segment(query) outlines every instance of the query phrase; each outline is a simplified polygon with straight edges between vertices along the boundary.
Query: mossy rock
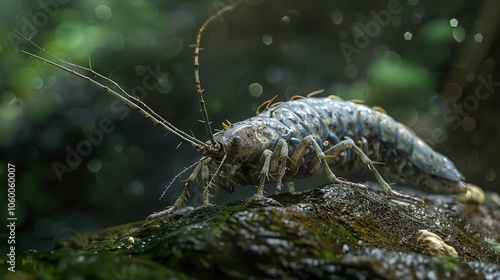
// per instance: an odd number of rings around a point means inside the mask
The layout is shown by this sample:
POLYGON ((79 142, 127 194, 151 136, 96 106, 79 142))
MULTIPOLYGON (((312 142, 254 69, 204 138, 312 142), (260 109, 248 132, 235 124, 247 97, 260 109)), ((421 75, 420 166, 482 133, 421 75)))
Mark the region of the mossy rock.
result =
POLYGON ((426 207, 394 201, 372 191, 363 191, 339 185, 331 185, 297 194, 283 194, 266 198, 256 196, 226 205, 211 205, 177 211, 170 216, 147 223, 139 222, 88 234, 83 238, 66 239, 58 250, 47 252, 28 252, 17 258, 16 274, 8 274, 9 279, 76 279, 164 279, 169 277, 180 279, 249 279, 304 279, 341 277, 355 279, 455 279, 500 279, 500 210, 500 206, 490 200, 482 205, 461 203, 453 196, 428 196, 426 207), (432 232, 457 251, 458 257, 425 255, 417 246, 418 231, 423 229, 432 232))

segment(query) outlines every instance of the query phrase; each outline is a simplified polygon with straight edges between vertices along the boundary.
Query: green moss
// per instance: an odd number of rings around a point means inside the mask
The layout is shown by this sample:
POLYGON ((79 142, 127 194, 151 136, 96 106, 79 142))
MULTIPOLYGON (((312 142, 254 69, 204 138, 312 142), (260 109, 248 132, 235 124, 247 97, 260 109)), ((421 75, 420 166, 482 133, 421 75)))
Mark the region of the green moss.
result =
POLYGON ((243 278, 250 275, 260 278, 287 277, 324 277, 328 275, 347 277, 356 272, 370 277, 397 278, 408 274, 423 275, 432 269, 437 275, 486 275, 495 276, 493 271, 500 271, 500 253, 490 247, 498 232, 481 230, 489 239, 476 239, 462 229, 473 230, 479 226, 470 214, 476 211, 474 207, 490 207, 475 205, 464 207, 458 202, 450 199, 445 203, 440 199, 430 198, 429 206, 423 208, 412 204, 400 204, 384 198, 371 191, 363 192, 347 187, 333 185, 327 188, 316 189, 299 194, 285 194, 268 198, 256 196, 224 206, 211 205, 179 211, 169 216, 148 223, 140 222, 112 228, 67 240, 60 245, 64 248, 49 252, 31 252, 20 257, 19 271, 52 279, 57 275, 62 275, 66 278, 76 275, 100 279, 120 273, 141 278, 162 275, 178 277, 216 278, 220 277, 243 278), (416 238, 419 229, 426 229, 440 236, 458 251, 458 259, 425 256, 417 251, 416 238), (488 266, 484 262, 497 263, 488 266))

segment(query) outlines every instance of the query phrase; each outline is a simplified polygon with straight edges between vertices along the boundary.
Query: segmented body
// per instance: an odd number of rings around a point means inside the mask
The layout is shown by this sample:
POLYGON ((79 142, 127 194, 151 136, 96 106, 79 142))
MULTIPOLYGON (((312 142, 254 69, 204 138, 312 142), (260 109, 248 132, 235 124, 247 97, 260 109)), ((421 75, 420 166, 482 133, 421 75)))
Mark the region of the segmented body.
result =
MULTIPOLYGON (((213 181, 220 186, 231 191, 233 187, 232 182, 242 185, 257 185, 262 175, 263 160, 262 155, 265 150, 274 151, 279 140, 284 140, 288 147, 286 171, 283 177, 284 181, 306 178, 322 170, 324 166, 319 163, 318 156, 310 146, 295 164, 290 159, 296 148, 306 136, 311 136, 324 153, 328 154, 334 145, 350 139, 372 160, 380 162, 393 173, 412 186, 436 193, 459 193, 465 190, 464 180, 463 176, 449 159, 432 149, 405 126, 385 114, 360 104, 333 98, 303 98, 288 101, 267 109, 255 117, 235 123, 214 135, 215 140, 225 148, 226 159, 222 169, 213 181), (235 137, 239 139, 235 145, 234 141, 235 137)), ((330 167, 342 165, 358 159, 358 155, 350 148, 333 157, 325 157, 330 167)), ((277 171, 279 163, 268 170, 272 178, 280 177, 277 171)), ((219 162, 221 157, 217 155, 214 159, 219 162)))

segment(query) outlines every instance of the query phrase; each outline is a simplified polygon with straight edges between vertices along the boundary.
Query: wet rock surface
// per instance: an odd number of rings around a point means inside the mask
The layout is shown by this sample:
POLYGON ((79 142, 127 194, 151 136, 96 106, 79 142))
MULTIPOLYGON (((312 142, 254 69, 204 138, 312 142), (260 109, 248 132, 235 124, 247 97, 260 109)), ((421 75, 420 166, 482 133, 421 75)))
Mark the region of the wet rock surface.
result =
POLYGON ((158 279, 167 276, 180 279, 249 278, 282 279, 344 278, 355 279, 440 279, 449 278, 484 279, 500 279, 500 207, 493 198, 498 198, 497 194, 487 193, 486 203, 482 205, 462 203, 453 196, 427 196, 425 207, 394 201, 371 191, 366 192, 343 186, 331 185, 297 194, 284 194, 268 197, 253 197, 226 205, 211 205, 178 211, 170 216, 147 223, 139 222, 88 234, 84 239, 70 239, 61 244, 62 248, 49 252, 30 252, 18 257, 18 273, 10 275, 12 279, 33 279, 40 275, 52 280, 61 277, 79 276, 89 279, 158 279), (417 246, 418 230, 426 230, 438 236, 449 246, 454 248, 458 256, 429 256, 417 246))

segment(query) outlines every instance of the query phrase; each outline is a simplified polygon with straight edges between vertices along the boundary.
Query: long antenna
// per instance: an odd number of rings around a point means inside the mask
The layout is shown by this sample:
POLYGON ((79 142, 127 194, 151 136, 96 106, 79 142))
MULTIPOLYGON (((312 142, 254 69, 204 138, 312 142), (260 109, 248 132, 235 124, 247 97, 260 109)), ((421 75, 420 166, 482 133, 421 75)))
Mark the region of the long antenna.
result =
POLYGON ((196 41, 194 53, 194 70, 196 90, 198 98, 200 105, 202 116, 208 138, 213 145, 217 145, 217 143, 214 139, 213 134, 211 127, 202 93, 201 85, 199 77, 199 62, 198 62, 200 47, 201 36, 203 31, 210 22, 215 19, 222 15, 222 14, 235 8, 235 5, 229 5, 220 10, 216 13, 211 16, 204 22, 200 28, 196 37, 196 41))
POLYGON ((153 123, 161 126, 165 130, 177 136, 181 141, 190 145, 199 150, 201 147, 208 148, 208 144, 207 144, 191 135, 179 129, 167 121, 155 112, 138 98, 130 95, 115 82, 109 78, 102 75, 89 68, 71 63, 58 58, 49 53, 31 41, 31 39, 26 37, 16 30, 15 32, 41 51, 55 60, 60 62, 60 64, 23 50, 22 52, 32 57, 52 65, 85 80, 89 81, 96 86, 119 100, 130 107, 136 110, 147 118, 149 118, 153 123), (123 94, 120 94, 107 86, 96 81, 91 78, 62 65, 66 65, 87 71, 109 82, 123 94), (137 104, 131 101, 134 100, 137 104))

